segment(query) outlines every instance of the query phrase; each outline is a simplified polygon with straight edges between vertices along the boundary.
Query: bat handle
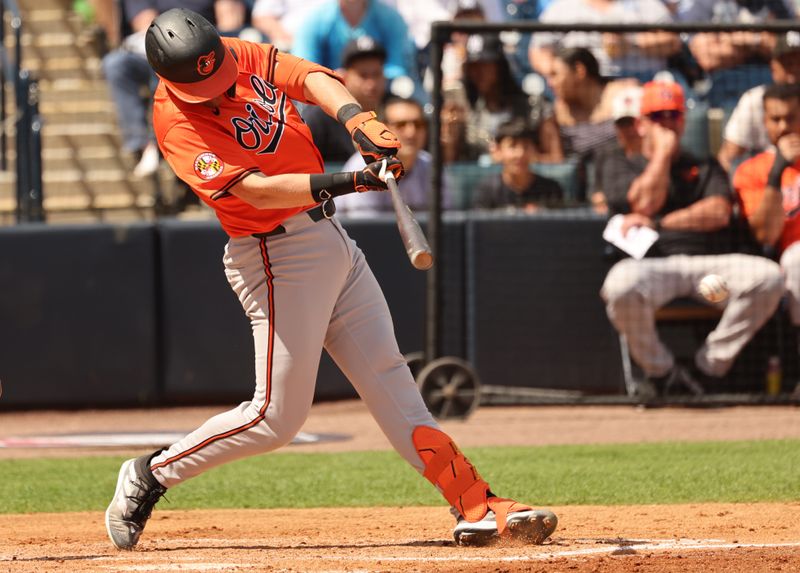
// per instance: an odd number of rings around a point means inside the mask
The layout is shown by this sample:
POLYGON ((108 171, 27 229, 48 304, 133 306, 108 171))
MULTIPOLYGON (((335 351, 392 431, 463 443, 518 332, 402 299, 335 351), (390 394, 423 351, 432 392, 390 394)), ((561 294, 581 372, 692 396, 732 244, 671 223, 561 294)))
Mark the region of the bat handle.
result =
POLYGON ((389 179, 396 181, 395 175, 391 170, 387 170, 387 160, 384 158, 382 161, 382 165, 381 169, 379 173, 379 178, 385 182, 388 182, 389 179))

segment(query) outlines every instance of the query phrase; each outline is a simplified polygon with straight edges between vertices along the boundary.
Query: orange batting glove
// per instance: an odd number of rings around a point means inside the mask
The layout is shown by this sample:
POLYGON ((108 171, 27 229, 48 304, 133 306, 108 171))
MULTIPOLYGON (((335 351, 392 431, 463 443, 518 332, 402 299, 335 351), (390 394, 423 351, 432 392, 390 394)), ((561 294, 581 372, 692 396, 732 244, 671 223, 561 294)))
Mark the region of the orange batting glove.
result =
POLYGON ((349 132, 359 152, 368 164, 386 157, 395 156, 401 145, 395 134, 384 124, 378 121, 373 111, 359 113, 346 121, 345 126, 349 132))

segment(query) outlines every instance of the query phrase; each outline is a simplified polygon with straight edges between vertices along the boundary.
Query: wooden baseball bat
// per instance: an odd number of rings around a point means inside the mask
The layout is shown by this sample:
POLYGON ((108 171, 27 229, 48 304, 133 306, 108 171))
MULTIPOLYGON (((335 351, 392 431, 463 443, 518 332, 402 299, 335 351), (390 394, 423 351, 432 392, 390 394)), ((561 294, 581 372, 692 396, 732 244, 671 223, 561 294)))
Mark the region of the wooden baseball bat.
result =
POLYGON ((399 232, 411 264, 418 270, 427 270, 433 266, 433 256, 425 236, 409 207, 408 207, 400 194, 394 174, 390 171, 385 173, 385 181, 389 190, 396 215, 399 232))

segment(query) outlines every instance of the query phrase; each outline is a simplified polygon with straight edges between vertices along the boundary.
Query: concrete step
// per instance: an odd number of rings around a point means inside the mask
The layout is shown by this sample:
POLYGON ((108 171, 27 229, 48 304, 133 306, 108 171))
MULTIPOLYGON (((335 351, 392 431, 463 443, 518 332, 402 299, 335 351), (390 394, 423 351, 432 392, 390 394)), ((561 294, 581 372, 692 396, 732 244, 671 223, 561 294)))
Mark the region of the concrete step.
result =
POLYGON ((102 106, 107 109, 92 111, 73 109, 72 111, 64 110, 48 114, 42 113, 43 118, 46 125, 54 127, 59 126, 75 126, 108 124, 114 120, 113 109, 109 109, 111 105, 107 103, 102 106))
MULTIPOLYGON (((113 158, 117 158, 120 162, 124 163, 128 162, 119 152, 116 146, 106 144, 93 146, 83 145, 76 147, 70 145, 66 145, 57 147, 47 147, 43 149, 42 155, 44 160, 84 161, 89 162, 113 158)), ((7 156, 9 160, 13 162, 16 157, 16 150, 12 147, 8 152, 7 156)))
POLYGON ((45 9, 60 9, 65 10, 71 8, 71 2, 67 0, 18 0, 17 4, 23 13, 28 13, 36 10, 45 9))
POLYGON ((80 76, 53 78, 39 78, 39 85, 40 89, 43 93, 50 94, 54 94, 78 92, 82 90, 94 90, 103 89, 108 90, 107 84, 103 78, 99 76, 79 75, 80 76))
POLYGON ((116 110, 112 101, 108 99, 96 99, 87 97, 83 99, 63 100, 50 99, 40 103, 39 108, 40 113, 47 122, 52 124, 77 123, 84 123, 89 116, 98 116, 94 119, 105 124, 115 120, 116 110))
POLYGON ((86 102, 94 105, 94 102, 112 102, 107 83, 103 80, 94 80, 90 79, 85 82, 61 82, 58 86, 50 82, 40 82, 40 110, 44 110, 45 104, 58 104, 64 102, 77 102, 82 103, 86 102))
POLYGON ((80 19, 69 10, 56 10, 38 9, 23 13, 22 26, 23 35, 36 38, 46 34, 63 34, 67 33, 75 36, 79 34, 84 26, 80 19))
POLYGON ((105 157, 84 158, 66 157, 71 154, 59 154, 60 156, 55 156, 44 154, 43 163, 43 171, 46 173, 57 171, 67 171, 71 169, 79 169, 86 172, 90 170, 103 171, 109 171, 120 170, 126 173, 132 172, 132 168, 125 163, 117 154, 111 154, 105 157))
POLYGON ((56 147, 99 146, 111 145, 119 147, 120 143, 116 125, 109 122, 105 122, 93 124, 49 124, 45 121, 42 130, 44 148, 56 147))

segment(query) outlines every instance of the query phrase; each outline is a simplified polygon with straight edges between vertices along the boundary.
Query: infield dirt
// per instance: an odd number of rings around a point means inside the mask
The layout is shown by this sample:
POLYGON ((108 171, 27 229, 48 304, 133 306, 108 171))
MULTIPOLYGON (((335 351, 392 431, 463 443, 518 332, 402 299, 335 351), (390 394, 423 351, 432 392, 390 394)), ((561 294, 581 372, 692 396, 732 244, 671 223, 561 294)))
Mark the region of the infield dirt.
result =
MULTIPOLYGON (((555 507, 561 522, 551 541, 539 547, 501 546, 479 549, 454 547, 450 533, 453 520, 445 508, 401 508, 282 510, 156 511, 136 552, 117 552, 105 537, 102 513, 0 515, 0 571, 18 572, 81 571, 223 571, 362 572, 367 571, 484 572, 651 572, 684 571, 693 573, 783 571, 800 571, 800 501, 786 504, 708 504, 601 507, 577 506, 555 507)), ((800 411, 790 407, 643 410, 628 407, 500 408, 481 408, 466 422, 445 422, 444 427, 462 446, 509 445, 800 438, 800 411)), ((188 430, 222 407, 160 410, 9 413, 0 415, 0 437, 116 429, 137 430, 188 430)), ((297 451, 332 451, 386 449, 388 445, 362 404, 355 402, 316 405, 303 431, 318 433, 341 432, 343 415, 352 440, 291 447, 297 451)), ((98 450, 0 450, 1 457, 132 454, 139 451, 106 449, 98 450)))

